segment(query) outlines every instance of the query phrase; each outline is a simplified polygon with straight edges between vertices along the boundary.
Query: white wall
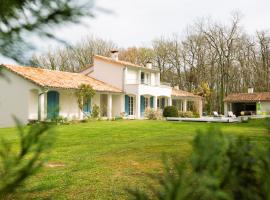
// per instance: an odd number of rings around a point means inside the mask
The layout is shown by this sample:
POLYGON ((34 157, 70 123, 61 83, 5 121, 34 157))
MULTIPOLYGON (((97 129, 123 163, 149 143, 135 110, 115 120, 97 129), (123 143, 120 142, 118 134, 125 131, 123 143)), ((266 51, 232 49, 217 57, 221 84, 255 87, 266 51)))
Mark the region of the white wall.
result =
POLYGON ((138 70, 133 69, 129 68, 128 67, 126 78, 126 84, 137 84, 139 79, 138 74, 138 70))
POLYGON ((120 116, 120 113, 123 112, 124 112, 124 95, 112 95, 112 115, 113 117, 118 116, 120 116))
POLYGON ((29 90, 28 106, 28 119, 34 120, 38 120, 38 110, 39 104, 38 106, 39 98, 39 91, 37 90, 31 90, 30 92, 29 90))
POLYGON ((111 63, 110 62, 106 62, 102 60, 98 59, 94 59, 94 65, 93 70, 94 70, 89 76, 97 79, 107 83, 118 88, 122 90, 124 82, 123 83, 124 71, 124 67, 120 65, 111 63))
POLYGON ((100 107, 100 93, 96 93, 92 100, 92 106, 96 105, 100 107))
POLYGON ((28 120, 29 102, 30 91, 34 89, 39 90, 40 90, 40 88, 34 84, 15 74, 5 69, 2 70, 3 74, 10 79, 8 83, 4 78, 0 77, 0 127, 8 127, 15 126, 14 119, 13 121, 12 115, 16 116, 23 124, 27 124, 28 120))
POLYGON ((270 114, 270 102, 261 102, 261 111, 263 112, 267 112, 267 114, 270 114))
POLYGON ((157 73, 151 73, 151 85, 155 86, 156 84, 157 86, 156 74, 157 73))
POLYGON ((77 101, 77 98, 74 90, 53 90, 59 92, 59 115, 68 118, 69 120, 73 120, 80 119, 83 117, 82 113, 79 108, 77 101))

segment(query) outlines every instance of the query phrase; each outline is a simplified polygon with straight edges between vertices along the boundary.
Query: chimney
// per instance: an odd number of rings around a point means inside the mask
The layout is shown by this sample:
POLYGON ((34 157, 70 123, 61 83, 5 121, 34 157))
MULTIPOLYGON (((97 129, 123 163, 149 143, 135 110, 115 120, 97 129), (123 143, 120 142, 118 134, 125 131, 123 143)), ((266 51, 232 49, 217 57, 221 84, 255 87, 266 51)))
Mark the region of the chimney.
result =
POLYGON ((254 92, 254 88, 253 87, 249 87, 248 89, 248 93, 251 94, 254 92))
POLYGON ((111 58, 116 61, 118 61, 118 59, 119 51, 115 50, 112 50, 111 53, 111 58))
POLYGON ((151 69, 152 69, 152 62, 148 61, 146 64, 146 68, 151 69))

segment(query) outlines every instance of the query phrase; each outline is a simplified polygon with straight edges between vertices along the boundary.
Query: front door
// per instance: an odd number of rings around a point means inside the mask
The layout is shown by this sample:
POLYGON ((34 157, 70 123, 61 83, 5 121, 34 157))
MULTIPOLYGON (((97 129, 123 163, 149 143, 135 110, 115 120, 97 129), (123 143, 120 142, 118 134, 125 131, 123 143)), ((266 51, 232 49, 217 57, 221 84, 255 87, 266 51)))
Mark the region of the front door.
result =
POLYGON ((59 93, 55 91, 49 91, 47 94, 47 119, 54 119, 58 117, 59 115, 59 93))

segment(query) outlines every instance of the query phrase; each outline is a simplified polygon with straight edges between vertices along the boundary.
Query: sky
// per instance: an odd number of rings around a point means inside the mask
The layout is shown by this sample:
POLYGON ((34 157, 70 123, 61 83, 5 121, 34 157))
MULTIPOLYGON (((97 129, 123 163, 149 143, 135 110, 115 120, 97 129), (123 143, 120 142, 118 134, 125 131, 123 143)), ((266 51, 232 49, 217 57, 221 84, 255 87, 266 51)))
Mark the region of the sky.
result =
MULTIPOLYGON (((222 23, 227 23, 231 16, 231 13, 237 11, 241 13, 242 17, 241 25, 252 35, 257 30, 266 30, 270 29, 270 14, 269 10, 270 6, 270 0, 95 0, 94 19, 84 20, 84 26, 78 25, 66 26, 63 28, 57 28, 56 35, 71 44, 75 44, 80 41, 88 35, 92 35, 115 42, 119 47, 142 46, 148 46, 153 39, 170 36, 176 34, 180 36, 184 34, 187 27, 197 20, 210 17, 222 23), (100 8, 111 11, 109 12, 101 12, 100 8)), ((46 42, 41 43, 41 50, 34 52, 37 54, 58 48, 60 43, 46 42)))
POLYGON ((88 27, 73 27, 69 29, 68 34, 63 34, 63 37, 72 43, 79 41, 87 35, 92 34, 99 37, 113 41, 121 47, 136 46, 149 45, 153 39, 163 36, 169 36, 173 34, 183 35, 187 26, 204 17, 206 18, 210 17, 221 22, 228 22, 232 12, 237 11, 241 13, 242 17, 241 25, 251 34, 257 30, 270 29, 270 11, 269 13, 270 4, 270 0, 182 0, 96 0, 95 6, 112 11, 114 13, 107 13, 95 11, 96 18, 92 20, 87 20, 88 27))

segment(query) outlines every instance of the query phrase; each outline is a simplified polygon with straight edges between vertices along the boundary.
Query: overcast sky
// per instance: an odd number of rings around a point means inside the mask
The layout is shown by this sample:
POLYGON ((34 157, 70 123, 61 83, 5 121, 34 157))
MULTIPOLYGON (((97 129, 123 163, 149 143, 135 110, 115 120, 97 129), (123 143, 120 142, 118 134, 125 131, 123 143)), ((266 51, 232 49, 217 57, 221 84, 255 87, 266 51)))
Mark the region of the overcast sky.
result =
MULTIPOLYGON (((242 15, 242 24, 249 33, 253 33, 257 30, 266 30, 270 29, 270 0, 96 0, 95 6, 112 11, 111 14, 98 11, 98 9, 95 9, 96 18, 87 21, 88 27, 76 26, 69 26, 63 29, 58 29, 57 35, 72 44, 80 41, 88 35, 92 34, 99 37, 113 41, 121 47, 149 45, 152 40, 158 37, 165 36, 169 36, 173 34, 183 35, 187 25, 191 24, 195 21, 203 17, 210 17, 221 22, 225 22, 229 20, 230 16, 233 11, 239 11, 242 15)), ((37 51, 38 54, 49 49, 53 50, 60 46, 58 44, 46 42, 42 46, 42 51, 37 51)))
POLYGON ((161 36, 168 36, 172 34, 177 34, 182 35, 187 25, 191 24, 196 20, 203 17, 211 17, 222 22, 228 21, 232 12, 235 11, 240 11, 243 17, 242 24, 248 32, 252 33, 257 30, 266 29, 270 29, 270 14, 269 10, 270 6, 270 0, 96 0, 96 6, 113 11, 113 14, 108 14, 100 12, 96 12, 96 19, 89 21, 89 28, 73 28, 69 30, 69 34, 63 34, 64 37, 73 43, 80 40, 83 37, 88 34, 93 34, 102 38, 112 40, 120 46, 137 46, 149 44, 151 40, 161 36))

